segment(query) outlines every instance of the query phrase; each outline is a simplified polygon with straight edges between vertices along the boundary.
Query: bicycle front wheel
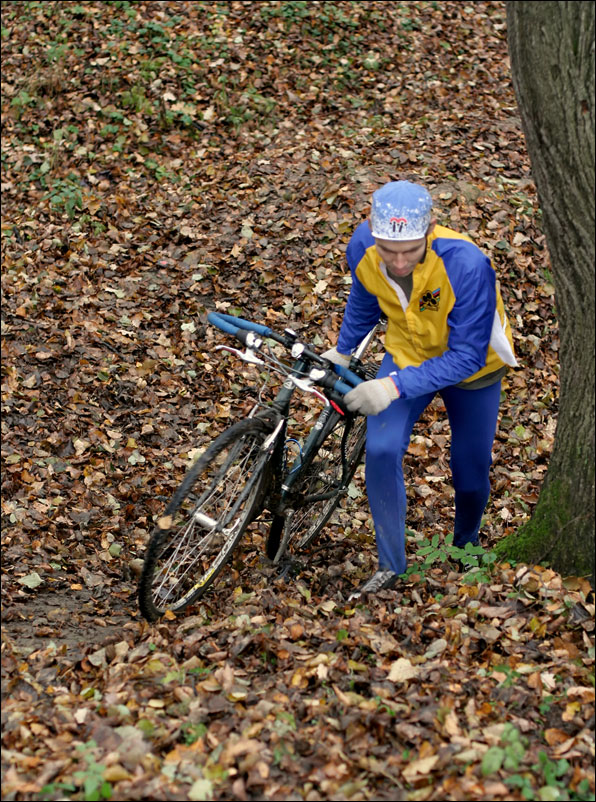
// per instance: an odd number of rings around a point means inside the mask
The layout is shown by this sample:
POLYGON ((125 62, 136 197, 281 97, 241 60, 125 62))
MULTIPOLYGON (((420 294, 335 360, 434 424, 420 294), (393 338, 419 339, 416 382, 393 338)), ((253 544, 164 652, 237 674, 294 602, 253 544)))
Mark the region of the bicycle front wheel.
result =
POLYGON ((158 522, 149 542, 139 586, 139 606, 144 617, 152 622, 168 611, 179 612, 202 596, 213 583, 230 558, 248 525, 260 512, 269 477, 267 466, 271 454, 262 448, 273 426, 265 420, 255 418, 241 421, 219 435, 192 466, 158 522))
MULTIPOLYGON (((326 425, 322 442, 313 457, 301 469, 300 475, 292 486, 289 518, 287 522, 288 531, 284 533, 291 551, 303 550, 316 539, 347 492, 349 484, 364 455, 366 435, 366 418, 362 416, 341 416, 334 413, 326 425)), ((271 529, 272 541, 281 535, 282 521, 274 518, 271 529)))

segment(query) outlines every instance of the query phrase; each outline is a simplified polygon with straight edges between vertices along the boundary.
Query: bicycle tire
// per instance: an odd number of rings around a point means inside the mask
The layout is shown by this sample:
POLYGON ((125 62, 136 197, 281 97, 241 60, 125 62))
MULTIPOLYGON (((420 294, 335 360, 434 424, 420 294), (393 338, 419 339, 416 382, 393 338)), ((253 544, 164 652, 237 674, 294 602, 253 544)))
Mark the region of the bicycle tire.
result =
POLYGON ((155 621, 169 611, 178 613, 200 598, 212 585, 232 555, 248 525, 260 512, 270 476, 267 470, 270 454, 261 448, 273 427, 268 420, 254 418, 238 422, 215 438, 190 469, 157 523, 148 544, 139 585, 138 597, 141 613, 148 621, 155 621))
MULTIPOLYGON (((285 533, 290 551, 300 551, 306 548, 317 538, 344 496, 364 453, 366 436, 366 417, 341 416, 334 412, 323 429, 320 445, 308 463, 303 466, 300 476, 292 487, 291 516, 287 523, 291 531, 285 533)), ((267 544, 270 557, 275 542, 279 540, 285 520, 278 517, 273 520, 270 531, 271 545, 267 544)))

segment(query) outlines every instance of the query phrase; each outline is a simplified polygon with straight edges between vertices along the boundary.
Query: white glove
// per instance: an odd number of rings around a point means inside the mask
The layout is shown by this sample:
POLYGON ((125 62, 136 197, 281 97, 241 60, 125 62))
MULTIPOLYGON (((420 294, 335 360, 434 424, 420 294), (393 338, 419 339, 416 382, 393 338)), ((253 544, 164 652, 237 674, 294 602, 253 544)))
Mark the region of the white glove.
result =
POLYGON ((343 367, 348 368, 351 360, 351 355, 347 355, 339 353, 335 347, 333 347, 322 354, 321 356, 329 360, 334 364, 339 365, 343 367))
POLYGON ((388 407, 392 401, 396 400, 400 396, 393 381, 389 376, 381 379, 376 379, 364 381, 344 396, 348 410, 359 413, 366 416, 373 415, 377 415, 388 407))

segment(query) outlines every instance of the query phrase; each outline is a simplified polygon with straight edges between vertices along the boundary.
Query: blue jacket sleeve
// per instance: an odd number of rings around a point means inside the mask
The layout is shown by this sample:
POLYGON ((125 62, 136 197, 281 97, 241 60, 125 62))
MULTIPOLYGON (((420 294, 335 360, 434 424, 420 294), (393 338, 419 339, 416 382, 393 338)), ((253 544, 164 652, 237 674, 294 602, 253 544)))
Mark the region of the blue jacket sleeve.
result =
POLYGON ((391 374, 402 397, 412 398, 456 384, 470 377, 485 365, 496 306, 496 277, 489 259, 472 244, 460 241, 436 240, 433 246, 443 259, 448 276, 456 297, 456 301, 447 319, 449 330, 447 350, 441 355, 427 360, 417 367, 408 367, 391 374), (447 247, 442 247, 442 243, 448 243, 447 247))
POLYGON ((352 279, 352 284, 338 338, 337 349, 341 354, 350 354, 354 349, 379 320, 381 311, 377 298, 365 288, 357 277, 356 270, 366 251, 374 242, 367 222, 362 222, 355 231, 347 247, 346 256, 352 279))

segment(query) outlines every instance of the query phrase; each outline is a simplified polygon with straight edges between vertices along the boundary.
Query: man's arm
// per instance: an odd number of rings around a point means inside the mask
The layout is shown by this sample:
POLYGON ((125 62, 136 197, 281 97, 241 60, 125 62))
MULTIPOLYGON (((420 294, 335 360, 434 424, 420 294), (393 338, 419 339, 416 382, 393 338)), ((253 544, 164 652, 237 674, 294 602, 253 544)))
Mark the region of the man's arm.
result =
POLYGON ((380 319, 381 311, 377 298, 366 290, 357 277, 353 273, 353 282, 346 306, 337 344, 337 350, 343 354, 350 354, 380 319))
POLYGON ((376 296, 367 291, 357 276, 357 267, 365 255, 367 248, 374 244, 368 223, 364 222, 355 230, 346 250, 346 257, 352 278, 352 283, 337 344, 337 350, 343 354, 349 354, 368 333, 379 320, 382 313, 376 296))
POLYGON ((496 276, 488 258, 479 252, 473 261, 452 260, 451 264, 445 259, 450 281, 456 294, 456 302, 447 319, 449 330, 447 350, 441 355, 427 360, 417 367, 408 367, 391 374, 401 397, 411 398, 456 384, 470 377, 485 365, 496 306, 496 276))

